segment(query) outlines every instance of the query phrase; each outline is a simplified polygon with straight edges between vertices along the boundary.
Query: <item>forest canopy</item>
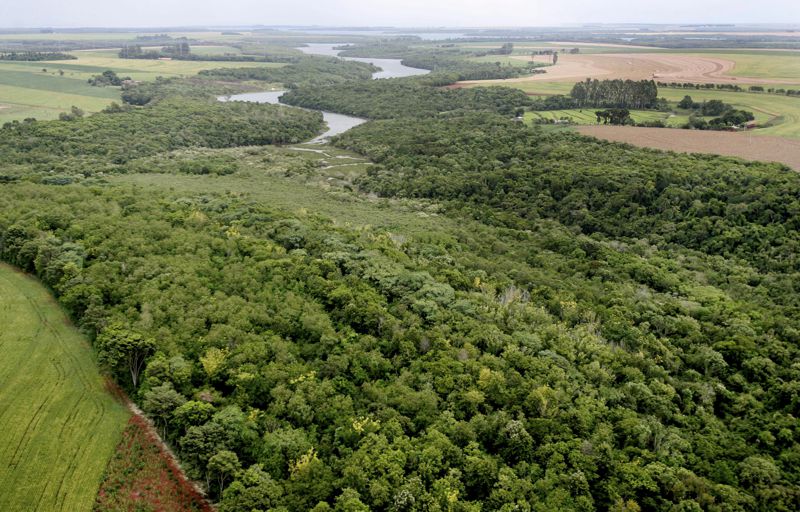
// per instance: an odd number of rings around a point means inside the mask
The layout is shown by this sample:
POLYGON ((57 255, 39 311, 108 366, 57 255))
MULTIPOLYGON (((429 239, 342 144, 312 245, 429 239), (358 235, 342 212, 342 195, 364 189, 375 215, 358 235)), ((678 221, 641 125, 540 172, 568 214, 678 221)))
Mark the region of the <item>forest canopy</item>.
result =
POLYGON ((328 146, 268 147, 308 141, 322 131, 322 114, 284 106, 217 102, 214 93, 234 86, 214 78, 254 79, 250 71, 216 71, 201 78, 161 80, 131 87, 125 103, 88 117, 77 109, 60 121, 9 123, 0 130, 0 258, 41 279, 92 341, 100 363, 147 413, 193 479, 201 481, 221 512, 258 511, 633 511, 790 512, 800 509, 800 280, 800 177, 783 166, 710 156, 663 153, 525 125, 511 118, 531 101, 522 91, 501 88, 439 89, 451 74, 399 80, 365 80, 368 69, 313 60, 309 67, 268 69, 257 80, 297 81, 286 102, 376 118, 334 139, 333 145, 370 157, 368 164, 328 146))

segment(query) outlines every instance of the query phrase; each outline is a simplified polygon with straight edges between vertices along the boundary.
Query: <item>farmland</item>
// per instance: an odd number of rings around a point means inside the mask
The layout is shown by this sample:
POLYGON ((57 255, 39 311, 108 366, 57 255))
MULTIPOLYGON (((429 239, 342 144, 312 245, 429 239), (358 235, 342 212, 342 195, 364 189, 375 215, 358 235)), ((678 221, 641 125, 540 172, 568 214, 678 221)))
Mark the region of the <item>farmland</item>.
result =
MULTIPOLYGON (((753 111, 757 121, 762 127, 754 131, 753 135, 767 135, 792 138, 800 138, 800 98, 774 94, 698 89, 682 89, 666 87, 659 87, 658 96, 666 99, 674 104, 681 100, 684 96, 688 95, 698 102, 713 100, 721 100, 739 109, 753 111)), ((532 96, 549 96, 559 94, 568 94, 575 82, 563 81, 542 82, 538 81, 514 81, 506 80, 503 84, 523 91, 532 96)), ((573 118, 580 124, 593 124, 597 122, 590 116, 576 116, 571 114, 567 116, 573 118)), ((687 119, 681 116, 669 118, 667 113, 665 122, 671 126, 680 124, 687 119)), ((474 87, 482 85, 497 85, 499 81, 476 81, 463 84, 468 87, 474 87)), ((556 115, 549 112, 540 112, 529 117, 533 118, 537 117, 559 119, 564 113, 556 115)), ((642 121, 649 117, 639 114, 642 121)), ((656 112, 649 115, 659 117, 656 112)), ((634 116, 635 121, 641 120, 634 116)))
POLYGON ((751 133, 739 133, 687 130, 677 130, 621 126, 604 126, 581 126, 576 129, 581 133, 608 140, 627 143, 656 149, 692 153, 703 153, 735 156, 750 160, 773 161, 780 162, 800 172, 800 140, 793 140, 772 136, 753 137, 751 133))
MULTIPOLYGON (((0 123, 32 117, 38 119, 52 119, 75 106, 89 113, 101 110, 114 101, 119 101, 120 90, 114 87, 93 87, 86 82, 89 78, 110 69, 125 77, 130 76, 133 80, 150 81, 159 76, 168 77, 196 74, 203 69, 234 67, 278 67, 282 64, 268 63, 124 59, 117 57, 117 50, 73 51, 78 58, 74 60, 47 62, 32 62, 0 61, 0 108, 0 123)), ((228 47, 222 46, 198 47, 197 54, 217 54, 234 52, 228 47)))
POLYGON ((88 343, 70 324, 65 315, 44 287, 35 280, 0 263, 0 347, 4 356, 0 359, 0 446, 0 510, 81 511, 91 510, 103 473, 128 418, 128 411, 106 391, 88 343))
MULTIPOLYGON (((588 108, 582 109, 557 110, 526 112, 525 117, 526 122, 534 122, 538 120, 550 121, 561 120, 566 120, 573 124, 590 125, 597 124, 597 118, 595 114, 595 109, 588 108)), ((676 127, 688 122, 688 115, 674 115, 669 112, 665 112, 642 110, 631 111, 631 117, 636 123, 640 123, 656 121, 662 121, 669 126, 676 127)))
MULTIPOLYGON (((556 65, 547 68, 547 73, 509 79, 503 82, 539 82, 572 80, 577 81, 589 77, 593 78, 654 79, 666 81, 701 83, 764 84, 791 85, 800 83, 800 52, 747 52, 743 53, 721 52, 689 52, 664 51, 634 52, 618 49, 618 52, 561 54, 556 65)), ((528 52, 516 50, 514 54, 503 58, 528 62, 531 58, 528 52)), ((548 57, 536 56, 537 62, 548 57)))

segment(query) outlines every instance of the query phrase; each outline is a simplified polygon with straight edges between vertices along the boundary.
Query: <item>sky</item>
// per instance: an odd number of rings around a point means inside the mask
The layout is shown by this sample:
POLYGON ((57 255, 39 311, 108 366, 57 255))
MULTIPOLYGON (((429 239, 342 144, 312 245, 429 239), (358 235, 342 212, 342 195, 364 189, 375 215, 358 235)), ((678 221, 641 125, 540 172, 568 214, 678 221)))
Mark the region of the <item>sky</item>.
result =
POLYGON ((135 0, 128 2, 109 0, 0 0, 0 27, 141 27, 257 25, 394 26, 399 27, 452 26, 487 27, 551 26, 564 24, 587 23, 800 23, 800 0, 773 0, 762 2, 750 0, 670 0, 666 2, 649 0, 320 0, 135 0))

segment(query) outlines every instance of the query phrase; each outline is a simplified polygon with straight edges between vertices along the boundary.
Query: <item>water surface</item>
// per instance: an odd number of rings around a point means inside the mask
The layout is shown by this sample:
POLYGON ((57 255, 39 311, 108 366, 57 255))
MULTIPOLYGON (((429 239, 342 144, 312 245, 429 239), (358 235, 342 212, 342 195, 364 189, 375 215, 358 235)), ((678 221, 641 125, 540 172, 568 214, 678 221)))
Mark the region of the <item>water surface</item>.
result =
MULTIPOLYGON (((366 58, 353 57, 339 57, 346 60, 369 63, 381 68, 382 70, 373 74, 373 79, 396 78, 428 74, 430 71, 425 69, 415 68, 403 65, 400 59, 366 58)), ((310 55, 316 55, 338 57, 341 51, 334 48, 347 45, 349 43, 326 44, 328 43, 309 43, 308 46, 297 48, 303 52, 310 55)))
MULTIPOLYGON (((366 119, 329 112, 321 111, 328 128, 325 132, 311 141, 316 143, 323 142, 327 139, 333 136, 344 132, 367 121, 366 119)), ((281 104, 278 99, 287 91, 283 90, 271 91, 237 94, 237 95, 219 97, 218 100, 223 101, 239 101, 274 104, 281 104)))

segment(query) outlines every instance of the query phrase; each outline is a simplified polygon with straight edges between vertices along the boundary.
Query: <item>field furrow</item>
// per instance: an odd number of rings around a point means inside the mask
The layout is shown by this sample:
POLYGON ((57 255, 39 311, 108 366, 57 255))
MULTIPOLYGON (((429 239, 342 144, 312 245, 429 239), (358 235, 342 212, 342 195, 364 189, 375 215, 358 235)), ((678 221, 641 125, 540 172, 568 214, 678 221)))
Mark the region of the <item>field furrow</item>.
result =
POLYGON ((37 281, 4 265, 0 265, 0 336, 0 429, 4 434, 0 439, 0 510, 39 511, 88 511, 92 508, 104 470, 130 413, 106 391, 88 343, 70 323, 53 298, 37 281))

